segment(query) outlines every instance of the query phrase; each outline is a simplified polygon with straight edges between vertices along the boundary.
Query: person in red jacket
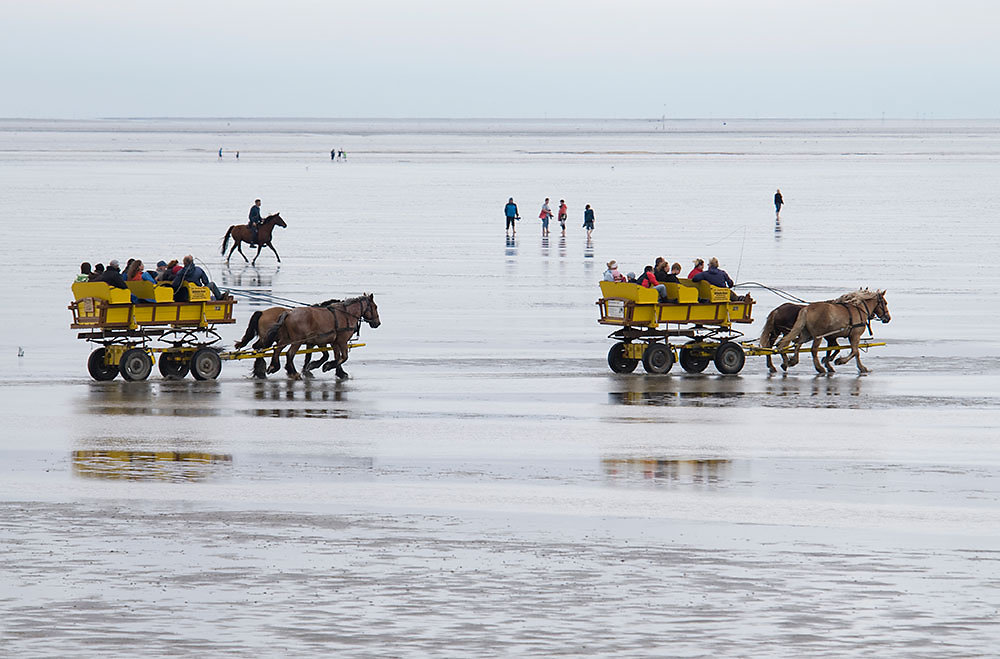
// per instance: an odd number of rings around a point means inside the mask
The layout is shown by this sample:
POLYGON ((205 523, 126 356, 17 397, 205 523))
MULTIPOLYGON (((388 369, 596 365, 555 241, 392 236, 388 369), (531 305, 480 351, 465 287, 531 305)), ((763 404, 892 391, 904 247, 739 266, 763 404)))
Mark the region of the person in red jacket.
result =
POLYGON ((659 283, 655 276, 653 266, 646 265, 643 274, 639 277, 638 282, 644 287, 656 289, 659 295, 659 301, 664 302, 667 298, 667 293, 665 285, 659 283))
POLYGON ((688 275, 687 279, 692 279, 696 275, 703 272, 704 266, 704 261, 700 258, 694 260, 694 267, 688 275))
POLYGON ((560 200, 560 205, 558 211, 558 220, 560 224, 562 231, 560 236, 565 237, 565 233, 566 223, 568 216, 568 208, 564 200, 560 200))

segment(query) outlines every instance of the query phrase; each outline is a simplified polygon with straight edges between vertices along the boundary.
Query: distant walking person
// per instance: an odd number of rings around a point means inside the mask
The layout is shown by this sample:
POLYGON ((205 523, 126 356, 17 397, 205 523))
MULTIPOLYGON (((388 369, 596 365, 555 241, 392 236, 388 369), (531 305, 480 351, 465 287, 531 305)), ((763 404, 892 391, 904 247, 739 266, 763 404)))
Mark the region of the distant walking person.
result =
POLYGON ((238 159, 239 159, 239 153, 241 153, 237 150, 235 153, 235 158, 238 159))
POLYGON ((218 153, 218 157, 221 159, 223 156, 223 150, 220 146, 218 153))
POLYGON ((505 235, 516 235, 516 230, 515 221, 520 219, 517 206, 515 203, 513 198, 511 197, 505 206, 504 211, 506 219, 506 224, 505 235))
POLYGON ((776 219, 780 219, 780 212, 781 208, 784 204, 782 195, 780 189, 777 190, 774 196, 774 202, 776 213, 776 219))
POLYGON ((250 226, 252 233, 252 237, 251 246, 254 246, 257 242, 259 226, 262 222, 260 211, 261 201, 260 199, 256 199, 250 209, 248 219, 249 217, 248 225, 250 226))
POLYGON ((333 149, 330 153, 331 159, 332 161, 335 160, 336 150, 337 149, 333 149))
POLYGON ((545 199, 540 212, 539 217, 542 221, 542 236, 546 238, 549 234, 549 220, 553 215, 549 205, 549 198, 545 198, 545 199))
POLYGON ((592 231, 594 228, 594 223, 595 219, 594 212, 590 205, 586 204, 584 212, 584 219, 583 226, 587 231, 587 239, 590 240, 592 231))
POLYGON ((564 200, 560 200, 560 206, 558 212, 558 220, 560 224, 561 228, 561 236, 565 237, 566 222, 568 215, 568 208, 564 200))

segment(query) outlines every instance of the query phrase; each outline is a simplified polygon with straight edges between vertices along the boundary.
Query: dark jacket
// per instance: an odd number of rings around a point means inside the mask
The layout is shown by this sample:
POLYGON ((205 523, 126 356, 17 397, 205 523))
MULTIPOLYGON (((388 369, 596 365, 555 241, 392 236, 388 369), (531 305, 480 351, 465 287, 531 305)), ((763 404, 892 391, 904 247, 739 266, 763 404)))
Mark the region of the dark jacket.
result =
POLYGON ((128 288, 118 268, 112 266, 108 266, 100 277, 94 281, 97 281, 106 283, 113 287, 124 289, 128 288))
POLYGON ((182 282, 188 281, 200 286, 210 286, 210 282, 203 269, 193 263, 185 266, 174 278, 173 285, 175 289, 180 288, 182 282))
POLYGON ((505 204, 505 216, 509 218, 513 218, 518 216, 518 210, 516 204, 512 202, 505 204))
POLYGON ((594 213, 593 209, 586 209, 584 212, 584 223, 593 223, 595 218, 594 217, 594 213))
POLYGON ((691 280, 696 282, 704 280, 717 287, 732 287, 734 282, 725 271, 714 267, 709 267, 706 271, 696 274, 691 280))
POLYGON ((776 208, 780 208, 781 205, 783 205, 783 199, 781 194, 777 192, 774 196, 774 203, 776 207, 776 208))
POLYGON ((262 222, 260 213, 260 209, 255 203, 251 208, 249 214, 249 224, 261 224, 262 222))
POLYGON ((679 283, 678 277, 667 270, 661 270, 659 271, 655 271, 656 279, 661 283, 679 283))

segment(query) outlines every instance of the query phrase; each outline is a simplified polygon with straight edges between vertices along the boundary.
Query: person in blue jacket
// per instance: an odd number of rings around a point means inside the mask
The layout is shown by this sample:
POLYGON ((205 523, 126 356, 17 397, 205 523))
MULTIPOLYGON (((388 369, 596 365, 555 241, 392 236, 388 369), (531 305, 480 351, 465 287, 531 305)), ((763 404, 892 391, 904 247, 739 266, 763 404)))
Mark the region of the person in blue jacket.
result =
POLYGON ((260 199, 256 199, 249 212, 249 219, 248 224, 252 231, 252 237, 251 246, 256 246, 259 226, 262 222, 260 211, 261 201, 260 199))
POLYGON ((711 285, 719 287, 730 288, 735 284, 726 271, 719 268, 719 263, 716 257, 712 257, 709 261, 709 265, 708 270, 697 274, 692 278, 692 281, 708 281, 711 285))
POLYGON ((506 223, 505 236, 509 231, 511 235, 516 235, 515 221, 520 219, 517 206, 514 202, 514 199, 511 197, 506 205, 504 210, 506 219, 506 223))
POLYGON ((173 285, 175 292, 175 301, 187 301, 178 299, 178 292, 182 289, 186 291, 182 285, 186 281, 191 282, 199 286, 205 286, 209 288, 216 300, 221 300, 225 297, 215 284, 210 281, 204 270, 195 264, 192 255, 186 255, 183 259, 184 266, 182 270, 178 272, 173 281, 173 285))

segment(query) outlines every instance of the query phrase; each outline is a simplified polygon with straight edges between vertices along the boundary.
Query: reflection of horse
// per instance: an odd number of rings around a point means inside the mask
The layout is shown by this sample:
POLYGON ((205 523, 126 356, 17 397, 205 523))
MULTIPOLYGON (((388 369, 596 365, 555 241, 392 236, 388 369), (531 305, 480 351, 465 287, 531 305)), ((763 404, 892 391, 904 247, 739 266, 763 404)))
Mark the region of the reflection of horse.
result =
POLYGON ((263 347, 275 345, 272 361, 266 372, 274 374, 280 367, 280 349, 287 344, 286 371, 289 377, 297 380, 301 377, 294 367, 293 360, 299 348, 303 345, 307 347, 331 345, 334 352, 333 362, 326 363, 328 355, 323 351, 321 359, 310 365, 307 359, 302 372, 309 378, 312 370, 321 365, 324 372, 335 368, 338 377, 342 379, 349 376, 340 366, 348 359, 348 341, 358 332, 362 319, 375 329, 381 324, 377 308, 371 293, 341 302, 331 301, 320 306, 300 307, 282 313, 263 339, 263 347))
MULTIPOLYGON (((276 225, 282 227, 288 227, 278 212, 265 218, 258 229, 257 244, 257 253, 252 261, 254 265, 264 245, 268 247, 275 253, 278 263, 281 259, 271 241, 273 229, 276 225)), ((230 226, 222 242, 221 254, 226 255, 227 244, 230 237, 234 238, 234 244, 227 257, 227 266, 233 252, 238 250, 241 256, 248 262, 246 255, 242 252, 241 244, 245 242, 252 245, 253 230, 248 226, 243 224, 230 226)))
MULTIPOLYGON (((825 373, 818 359, 818 347, 823 338, 849 337, 851 351, 849 355, 834 360, 835 364, 842 365, 854 358, 860 373, 869 372, 860 361, 858 345, 866 326, 870 330, 870 321, 875 317, 887 324, 891 319, 885 298, 885 291, 870 291, 866 289, 845 294, 833 301, 812 303, 800 311, 794 325, 785 337, 776 345, 780 350, 795 342, 797 348, 807 341, 812 340, 812 358, 817 372, 825 373)), ((794 366, 798 361, 797 351, 789 361, 789 366, 794 366)), ((826 370, 833 373, 833 368, 827 363, 826 370)))

